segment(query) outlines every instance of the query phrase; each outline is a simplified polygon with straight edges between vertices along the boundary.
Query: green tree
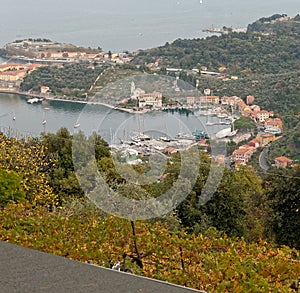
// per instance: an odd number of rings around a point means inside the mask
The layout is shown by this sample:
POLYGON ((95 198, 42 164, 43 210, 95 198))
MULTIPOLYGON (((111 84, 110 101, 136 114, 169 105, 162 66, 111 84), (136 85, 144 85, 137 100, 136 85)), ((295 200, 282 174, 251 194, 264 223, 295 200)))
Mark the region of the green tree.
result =
POLYGON ((270 220, 271 226, 277 243, 286 245, 300 249, 300 241, 299 243, 300 235, 300 167, 298 166, 287 170, 278 170, 273 175, 266 179, 267 189, 267 197, 270 202, 271 211, 270 220))
POLYGON ((10 201, 20 202, 25 200, 26 194, 22 187, 22 179, 18 174, 13 171, 9 171, 3 170, 0 169, 0 204, 2 208, 6 206, 6 204, 10 201))
POLYGON ((222 180, 216 191, 210 200, 204 204, 201 204, 202 194, 203 187, 206 181, 209 169, 199 176, 193 192, 189 196, 180 206, 178 209, 178 215, 183 225, 187 227, 194 232, 204 232, 210 225, 221 231, 223 231, 232 236, 247 236, 247 228, 251 223, 251 218, 247 224, 247 209, 250 197, 263 194, 262 193, 261 179, 250 168, 241 168, 238 170, 225 169, 222 180))

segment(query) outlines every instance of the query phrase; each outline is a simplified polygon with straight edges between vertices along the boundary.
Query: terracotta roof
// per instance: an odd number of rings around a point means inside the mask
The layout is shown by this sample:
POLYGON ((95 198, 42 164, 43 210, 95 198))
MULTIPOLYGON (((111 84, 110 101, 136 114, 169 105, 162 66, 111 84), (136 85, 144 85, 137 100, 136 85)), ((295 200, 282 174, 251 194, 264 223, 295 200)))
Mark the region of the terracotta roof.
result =
POLYGON ((175 149, 170 147, 168 149, 168 147, 163 150, 166 152, 170 152, 170 153, 178 150, 175 149))
POLYGON ((17 67, 24 67, 24 65, 16 63, 8 63, 0 65, 0 68, 4 68, 17 67))
POLYGON ((275 161, 281 162, 285 162, 290 163, 292 162, 292 160, 286 157, 282 156, 274 159, 276 160, 275 161))
POLYGON ((266 133, 261 135, 263 137, 273 137, 274 135, 270 133, 266 133))
POLYGON ((21 70, 9 71, 1 72, 0 74, 3 75, 8 75, 15 76, 20 74, 21 73, 26 73, 27 71, 27 69, 23 69, 21 70))
POLYGON ((248 152, 249 150, 245 148, 241 148, 236 150, 235 150, 233 154, 244 154, 248 152))

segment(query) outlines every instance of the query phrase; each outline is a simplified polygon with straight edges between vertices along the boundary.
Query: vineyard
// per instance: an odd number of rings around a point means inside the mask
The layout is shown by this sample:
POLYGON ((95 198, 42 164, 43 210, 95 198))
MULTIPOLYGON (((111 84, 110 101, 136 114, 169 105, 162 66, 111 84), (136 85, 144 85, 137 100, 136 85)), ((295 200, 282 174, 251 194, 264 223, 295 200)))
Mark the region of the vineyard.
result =
POLYGON ((136 223, 136 236, 133 235, 129 221, 110 216, 108 217, 92 209, 78 205, 51 212, 42 207, 32 209, 22 205, 10 204, 0 214, 0 226, 1 240, 63 256, 84 262, 92 262, 97 265, 110 267, 119 262, 125 271, 182 285, 211 292, 293 292, 289 287, 292 281, 300 276, 300 255, 299 251, 285 247, 279 248, 261 240, 257 243, 248 243, 242 239, 229 238, 224 234, 213 229, 207 230, 204 234, 196 235, 187 233, 183 230, 171 231, 163 221, 153 223, 141 222, 136 223), (135 242, 138 246, 141 262, 137 254, 135 242))
MULTIPOLYGON (((221 182, 212 199, 203 205, 199 205, 199 197, 210 166, 210 158, 205 154, 200 154, 201 158, 199 173, 193 191, 173 212, 160 219, 153 219, 149 221, 131 221, 108 215, 99 210, 84 197, 76 178, 72 161, 72 137, 65 128, 54 134, 43 134, 41 138, 17 139, 0 134, 0 240, 89 263, 109 268, 118 267, 126 272, 157 279, 209 292, 293 292, 289 285, 300 277, 299 224, 300 168, 296 166, 290 169, 274 171, 263 179, 250 168, 241 168, 237 170, 225 170, 221 182)), ((165 181, 152 185, 146 185, 138 188, 119 179, 107 144, 97 135, 87 137, 81 133, 79 151, 84 154, 83 143, 93 139, 99 169, 106 177, 108 184, 114 185, 139 199, 146 190, 154 197, 159 195, 161 191, 172 186, 172 175, 165 181)), ((180 157, 174 156, 167 172, 175 175, 180 164, 180 157)))

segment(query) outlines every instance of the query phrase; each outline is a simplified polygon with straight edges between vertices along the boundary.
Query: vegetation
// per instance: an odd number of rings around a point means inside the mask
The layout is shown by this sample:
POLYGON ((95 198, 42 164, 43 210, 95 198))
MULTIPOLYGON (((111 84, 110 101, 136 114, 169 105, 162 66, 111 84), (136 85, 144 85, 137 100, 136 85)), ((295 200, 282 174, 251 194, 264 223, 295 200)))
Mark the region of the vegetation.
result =
MULTIPOLYGON (((59 129, 56 134, 46 133, 42 134, 41 142, 45 148, 45 155, 52 161, 52 165, 47 172, 47 177, 50 185, 61 203, 76 198, 83 198, 83 193, 80 187, 74 171, 74 167, 72 157, 72 137, 66 128, 59 129)), ((95 143, 95 150, 97 157, 99 160, 110 157, 110 154, 107 143, 97 134, 92 134, 94 135, 88 138, 95 143)), ((83 142, 87 139, 83 133, 80 133, 83 142)), ((84 151, 82 149, 82 155, 84 155, 84 151)))
MULTIPOLYGON (((188 197, 171 213, 162 218, 149 221, 131 221, 108 215, 92 206, 84 196, 75 174, 75 167, 90 179, 94 178, 94 171, 99 171, 108 185, 116 191, 122 191, 125 197, 133 199, 146 199, 159 196, 172 187, 181 174, 181 154, 174 155, 168 161, 163 172, 166 176, 157 183, 137 185, 129 181, 149 171, 150 164, 132 167, 114 160, 108 145, 100 136, 95 133, 88 137, 80 132, 76 138, 80 143, 72 150, 73 137, 67 129, 60 129, 56 134, 44 133, 41 138, 23 139, 19 140, 0 134, 0 239, 18 244, 86 262, 92 260, 94 264, 109 267, 120 261, 122 270, 211 292, 291 292, 290 282, 300 277, 300 167, 297 163, 293 168, 273 170, 260 176, 251 168, 225 169, 219 185, 211 198, 203 193, 206 181, 211 172, 212 160, 206 153, 196 153, 191 149, 189 166, 199 164, 196 181, 188 197), (91 161, 84 162, 88 154, 84 146, 93 143, 97 167, 91 168, 91 161), (127 174, 128 170, 136 172, 131 177, 123 178, 120 174, 127 174), (80 156, 74 167, 72 151, 80 156)), ((300 71, 298 27, 298 18, 278 22, 282 15, 275 15, 269 18, 264 18, 249 26, 246 34, 231 33, 220 37, 211 37, 204 40, 179 40, 161 47, 141 52, 135 61, 140 64, 152 62, 159 58, 162 66, 189 68, 205 65, 214 70, 226 66, 226 73, 240 75, 238 80, 209 78, 181 71, 180 77, 195 85, 198 78, 201 88, 212 88, 215 95, 255 95, 256 103, 282 117, 286 128, 290 128, 281 139, 271 145, 269 151, 270 157, 286 155, 299 160, 300 139, 299 124, 299 77, 300 71), (260 35, 268 31, 268 36, 260 35)), ((117 66, 108 69, 95 65, 94 69, 84 64, 67 64, 62 67, 53 66, 40 68, 27 77, 22 84, 22 89, 38 91, 42 85, 49 86, 53 94, 84 98, 98 75, 104 73, 95 86, 98 91, 109 83, 126 76, 140 74, 149 70, 143 66, 137 67, 133 65, 117 66)), ((235 121, 235 129, 255 129, 255 123, 246 117, 235 121)), ((87 180, 81 183, 85 188, 93 189, 92 181, 87 180)), ((187 179, 178 189, 192 184, 187 179)), ((237 145, 230 143, 227 150, 233 150, 237 145)), ((184 168, 183 173, 190 173, 190 168, 184 168)), ((213 165, 217 171, 221 170, 221 166, 213 165)))
POLYGON ((17 56, 25 56, 31 58, 36 58, 38 53, 40 52, 41 48, 35 46, 34 42, 44 43, 42 47, 43 52, 66 52, 66 56, 68 52, 82 52, 94 54, 102 53, 102 49, 98 46, 98 49, 89 47, 87 48, 79 46, 76 46, 72 44, 68 44, 56 42, 54 42, 48 39, 42 38, 29 38, 27 39, 18 39, 11 43, 7 44, 4 48, 0 50, 0 56, 4 57, 9 58, 17 56))
POLYGON ((22 187, 21 180, 21 178, 13 171, 8 171, 2 170, 0 169, 0 204, 2 208, 7 205, 8 202, 13 201, 21 202, 25 200, 25 193, 22 187))
POLYGON ((276 157, 285 156, 294 160, 295 161, 299 161, 300 159, 300 133, 299 122, 298 125, 294 128, 286 130, 284 134, 281 139, 271 144, 268 150, 268 156, 270 165, 274 163, 274 160, 276 157))
POLYGON ((29 91, 30 90, 34 91, 39 92, 41 86, 48 86, 51 90, 51 94, 59 96, 66 96, 75 97, 81 99, 86 99, 87 96, 91 87, 99 75, 104 69, 104 67, 99 65, 93 66, 85 64, 79 64, 74 63, 70 64, 65 64, 62 66, 52 66, 42 67, 36 70, 25 78, 21 85, 21 89, 25 91, 29 91))
POLYGON ((225 67, 228 73, 238 75, 245 71, 249 73, 282 73, 288 71, 292 71, 299 70, 299 38, 297 32, 299 32, 300 24, 293 19, 292 20, 278 24, 281 27, 288 27, 286 30, 293 33, 287 33, 276 30, 276 34, 272 34, 263 36, 252 32, 249 29, 247 33, 231 33, 226 35, 209 37, 205 39, 199 39, 187 40, 179 39, 170 44, 168 43, 163 46, 140 52, 135 60, 137 64, 156 62, 159 57, 160 63, 160 67, 171 67, 187 69, 198 68, 204 65, 211 70, 217 71, 221 67, 225 67))
MULTIPOLYGON (((210 158, 204 153, 200 153, 200 166, 197 180, 192 192, 173 214, 167 214, 165 218, 148 221, 133 222, 108 215, 92 207, 88 200, 84 198, 76 179, 72 159, 72 137, 65 128, 54 134, 43 134, 42 139, 17 140, 1 135, 0 178, 1 188, 0 239, 83 261, 91 260, 96 264, 109 267, 120 261, 123 270, 203 290, 212 291, 258 292, 265 291, 289 292, 289 283, 300 275, 299 235, 300 209, 299 205, 300 167, 277 171, 264 181, 250 169, 246 167, 235 170, 226 169, 221 182, 212 198, 205 204, 202 193, 211 165, 210 158), (293 249, 277 245, 290 245, 293 249)), ((168 163, 165 172, 170 175, 160 183, 137 187, 119 175, 107 145, 98 135, 94 134, 90 137, 85 137, 83 133, 79 133, 80 144, 75 151, 85 157, 84 143, 93 142, 98 169, 102 172, 110 186, 124 192, 128 198, 140 199, 150 195, 156 197, 170 188, 178 177, 181 161, 179 154, 172 158, 172 164, 168 163)), ((136 168, 137 173, 147 172, 149 168, 136 168)), ((84 161, 76 162, 87 172, 84 161)))
POLYGON ((63 208, 55 212, 50 212, 45 209, 39 208, 33 211, 21 205, 10 205, 0 213, 0 227, 1 239, 6 241, 85 262, 91 261, 95 264, 107 267, 120 262, 123 270, 145 276, 211 292, 291 292, 289 288, 290 283, 299 276, 300 272, 299 252, 287 247, 277 248, 266 242, 248 243, 242 239, 231 238, 213 229, 209 229, 206 233, 198 235, 186 233, 183 229, 172 232, 164 221, 158 221, 154 223, 136 222, 137 237, 133 237, 130 222, 117 218, 104 215, 92 209, 77 204, 72 207, 63 208), (136 239, 142 258, 142 265, 139 261, 134 243, 136 239))
POLYGON ((250 118, 244 117, 242 117, 238 119, 234 122, 234 129, 237 129, 241 131, 252 131, 256 130, 257 127, 255 122, 250 118))
POLYGON ((116 81, 121 80, 130 76, 140 75, 146 73, 150 71, 147 67, 143 66, 138 67, 134 65, 129 64, 126 64, 122 65, 117 65, 110 68, 104 71, 102 76, 101 77, 97 82, 95 86, 95 90, 100 91, 104 88, 109 84, 113 84, 114 82, 116 85, 116 81))
POLYGON ((51 42, 51 41, 50 39, 42 38, 32 39, 34 38, 30 38, 26 39, 22 40, 24 39, 18 39, 13 42, 16 43, 20 43, 24 41, 39 42, 51 42))
POLYGON ((292 19, 288 19, 290 18, 285 14, 275 14, 270 17, 264 17, 249 25, 248 26, 248 32, 260 33, 281 35, 286 34, 298 36, 299 34, 299 26, 298 21, 299 15, 292 19))
POLYGON ((277 243, 292 246, 300 250, 300 245, 298 232, 300 228, 300 177, 300 168, 299 167, 292 168, 285 172, 279 170, 267 178, 265 182, 267 191, 266 195, 269 200, 272 214, 271 219, 271 226, 275 236, 277 243))
POLYGON ((11 186, 13 192, 15 193, 11 196, 16 202, 19 198, 23 198, 23 192, 25 192, 25 197, 28 202, 34 205, 38 204, 45 205, 50 205, 55 204, 56 197, 53 192, 46 177, 47 172, 52 164, 50 158, 46 156, 45 148, 38 140, 32 139, 26 141, 7 137, 2 133, 0 133, 0 170, 2 170, 2 179, 14 182, 15 186, 11 186))

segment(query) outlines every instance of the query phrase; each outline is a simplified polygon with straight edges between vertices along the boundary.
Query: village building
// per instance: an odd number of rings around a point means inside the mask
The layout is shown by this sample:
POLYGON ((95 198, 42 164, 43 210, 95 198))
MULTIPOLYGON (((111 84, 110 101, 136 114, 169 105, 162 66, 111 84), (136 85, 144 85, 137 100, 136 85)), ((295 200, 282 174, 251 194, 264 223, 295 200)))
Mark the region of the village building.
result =
POLYGON ((252 151, 246 148, 240 148, 236 150, 232 153, 231 160, 232 161, 239 164, 246 165, 252 156, 252 151))
POLYGON ((262 123, 264 123, 266 119, 268 119, 270 116, 270 112, 266 111, 267 110, 262 110, 256 113, 256 117, 255 117, 257 122, 262 123))
POLYGON ((44 94, 49 92, 50 90, 51 89, 47 86, 41 86, 40 91, 40 92, 44 94))
POLYGON ((224 96, 220 98, 220 101, 221 105, 229 105, 230 103, 230 97, 228 96, 224 96))
POLYGON ((278 168, 285 168, 292 165, 293 164, 293 160, 290 159, 284 156, 279 157, 275 158, 275 166, 278 168))
POLYGON ((199 99, 200 104, 207 104, 218 105, 220 102, 220 98, 217 96, 200 96, 199 99))
POLYGON ((143 108, 147 106, 150 106, 156 108, 161 108, 162 106, 162 94, 159 92, 154 92, 150 93, 146 93, 142 94, 138 97, 138 106, 139 108, 143 108))
POLYGON ((230 96, 223 96, 222 98, 221 96, 220 103, 223 105, 231 106, 235 108, 237 108, 240 101, 241 103, 242 99, 240 97, 234 96, 228 97, 230 96))
POLYGON ((178 151, 177 149, 170 147, 165 148, 163 149, 163 153, 169 156, 176 154, 178 151))
POLYGON ((246 107, 242 110, 242 116, 245 117, 251 117, 253 114, 253 112, 248 106, 246 107))
POLYGON ((156 108, 161 108, 162 106, 162 93, 158 92, 155 91, 151 93, 147 93, 143 90, 135 87, 135 83, 133 81, 131 84, 131 100, 132 100, 136 101, 137 107, 142 108, 148 106, 156 108))
POLYGON ((276 138, 274 134, 269 133, 264 133, 266 134, 262 134, 260 137, 260 147, 266 146, 268 144, 276 140, 276 138))
POLYGON ((26 68, 26 66, 21 64, 15 63, 6 63, 1 65, 0 66, 0 72, 10 71, 14 71, 21 70, 25 68, 26 68))
POLYGON ((257 105, 253 105, 250 107, 253 112, 254 116, 255 118, 256 116, 256 115, 260 110, 261 112, 261 108, 257 105))
POLYGON ((260 147, 260 137, 257 137, 248 142, 248 145, 256 148, 260 147))
POLYGON ((268 132, 268 131, 276 133, 281 133, 283 130, 283 124, 281 119, 279 118, 267 118, 264 123, 265 131, 268 132))
POLYGON ((190 105, 194 105, 196 102, 196 98, 194 97, 187 97, 186 100, 187 104, 190 105))
POLYGON ((250 107, 246 105, 244 101, 241 99, 239 100, 237 105, 240 112, 243 113, 244 109, 249 109, 250 111, 250 107))
POLYGON ((207 150, 209 146, 209 145, 205 139, 201 139, 203 140, 199 140, 197 143, 198 147, 198 149, 203 151, 206 152, 207 152, 207 150))
POLYGON ((249 94, 246 98, 246 101, 247 105, 252 105, 255 99, 254 96, 250 95, 249 94))
POLYGON ((8 71, 0 72, 0 80, 5 81, 10 81, 15 82, 20 80, 24 78, 27 74, 28 70, 26 69, 20 69, 22 70, 8 71))

